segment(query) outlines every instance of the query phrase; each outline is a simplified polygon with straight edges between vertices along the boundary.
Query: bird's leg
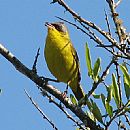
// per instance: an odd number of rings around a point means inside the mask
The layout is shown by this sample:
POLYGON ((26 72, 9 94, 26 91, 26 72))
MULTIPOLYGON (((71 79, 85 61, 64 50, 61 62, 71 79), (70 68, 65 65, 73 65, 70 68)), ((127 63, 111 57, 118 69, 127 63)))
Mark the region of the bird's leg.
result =
POLYGON ((56 79, 54 79, 43 77, 45 76, 40 76, 41 79, 45 81, 44 82, 48 83, 48 81, 56 82, 60 82, 56 79))
MULTIPOLYGON (((42 80, 44 85, 48 85, 48 81, 59 82, 58 80, 54 79, 47 78, 43 76, 38 77, 42 80)), ((47 94, 46 90, 42 88, 41 92, 43 96, 46 96, 46 92, 47 94)))
POLYGON ((68 86, 69 86, 67 82, 66 90, 63 92, 66 93, 67 96, 68 90, 68 86))
POLYGON ((55 82, 59 83, 59 80, 57 79, 45 78, 45 80, 55 82))
POLYGON ((67 96, 66 96, 68 92, 68 89, 69 83, 67 83, 66 89, 62 94, 62 95, 65 99, 67 96))

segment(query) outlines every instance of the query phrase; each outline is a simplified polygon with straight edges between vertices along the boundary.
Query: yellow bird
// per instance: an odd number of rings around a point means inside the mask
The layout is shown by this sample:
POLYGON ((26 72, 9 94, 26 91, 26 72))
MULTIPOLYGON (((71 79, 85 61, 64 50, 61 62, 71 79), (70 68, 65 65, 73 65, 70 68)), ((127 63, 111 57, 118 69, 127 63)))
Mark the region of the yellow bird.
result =
POLYGON ((48 67, 50 71, 57 80, 61 82, 67 83, 70 87, 74 94, 77 99, 78 100, 79 100, 84 97, 84 93, 82 88, 80 84, 80 70, 78 56, 71 42, 69 34, 67 29, 64 23, 63 22, 59 22, 51 23, 46 22, 45 26, 47 26, 48 30, 48 34, 47 34, 45 47, 44 52, 45 59, 48 67))

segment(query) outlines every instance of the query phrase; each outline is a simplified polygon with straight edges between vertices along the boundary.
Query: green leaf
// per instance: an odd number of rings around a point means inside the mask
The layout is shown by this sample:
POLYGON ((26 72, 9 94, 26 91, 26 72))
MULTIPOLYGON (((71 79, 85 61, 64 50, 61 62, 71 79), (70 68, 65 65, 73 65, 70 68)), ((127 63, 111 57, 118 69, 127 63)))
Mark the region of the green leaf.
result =
POLYGON ((121 65, 120 66, 120 67, 126 79, 125 78, 125 82, 129 85, 130 88, 130 76, 128 72, 128 71, 125 66, 121 65))
POLYGON ((130 97, 130 87, 126 82, 125 80, 127 79, 124 77, 124 85, 126 97, 129 101, 130 97))
POLYGON ((105 98, 104 94, 101 94, 101 98, 104 106, 106 110, 106 111, 111 118, 113 115, 113 109, 111 105, 110 107, 109 101, 108 103, 107 98, 105 98))
POLYGON ((124 66, 127 71, 128 71, 128 70, 127 66, 125 62, 124 62, 120 65, 123 66, 124 66))
POLYGON ((108 114, 111 118, 113 115, 113 109, 111 105, 110 107, 109 101, 108 103, 107 98, 105 98, 104 94, 101 94, 102 101, 107 113, 108 113, 108 114))
POLYGON ((110 87, 107 87, 107 102, 110 102, 112 98, 112 85, 108 86, 110 87))
POLYGON ((94 65, 93 72, 93 77, 94 81, 98 82, 96 81, 98 81, 99 73, 101 69, 100 64, 101 60, 102 59, 98 58, 95 63, 94 65))
POLYGON ((96 122, 96 120, 94 116, 91 112, 87 112, 88 117, 91 119, 95 122, 96 122))
POLYGON ((91 99, 92 107, 92 112, 94 116, 99 122, 103 124, 102 116, 100 110, 95 102, 91 99))
POLYGON ((89 99, 85 101, 87 106, 90 111, 92 111, 92 105, 90 101, 89 100, 89 99))
POLYGON ((72 94, 70 94, 70 98, 72 103, 76 105, 77 105, 77 102, 75 98, 72 94))
POLYGON ((92 68, 91 59, 90 52, 87 42, 86 44, 86 61, 88 69, 88 74, 91 78, 92 76, 92 68))
POLYGON ((119 88, 117 84, 117 81, 115 75, 116 74, 112 74, 112 86, 113 96, 117 106, 118 108, 120 104, 119 88))
POLYGON ((130 99, 127 104, 127 106, 130 106, 130 99))
POLYGON ((103 102, 103 104, 105 108, 105 102, 106 98, 105 98, 104 94, 101 94, 102 104, 103 102))
POLYGON ((85 96, 78 101, 78 106, 81 107, 82 105, 86 105, 86 101, 88 100, 87 93, 85 96))
POLYGON ((110 107, 109 101, 108 103, 107 98, 105 98, 104 94, 101 94, 101 96, 102 102, 106 110, 106 111, 111 118, 113 115, 113 109, 111 105, 110 107))
POLYGON ((130 95, 130 76, 127 69, 125 65, 120 65, 121 71, 122 69, 123 74, 124 78, 123 76, 124 82, 124 87, 126 96, 129 101, 130 95))
POLYGON ((113 116, 113 109, 111 105, 110 106, 109 102, 105 101, 107 102, 105 102, 106 110, 110 118, 113 116))

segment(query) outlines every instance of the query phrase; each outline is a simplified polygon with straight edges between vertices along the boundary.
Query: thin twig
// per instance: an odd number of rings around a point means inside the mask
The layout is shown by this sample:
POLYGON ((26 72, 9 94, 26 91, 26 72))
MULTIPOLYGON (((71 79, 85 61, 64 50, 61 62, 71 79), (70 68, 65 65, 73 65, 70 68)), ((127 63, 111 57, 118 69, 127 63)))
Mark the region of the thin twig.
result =
POLYGON ((112 35, 111 32, 110 26, 107 13, 106 12, 104 8, 105 15, 105 19, 107 24, 109 35, 112 35))
POLYGON ((116 12, 115 7, 115 2, 112 0, 111 0, 108 2, 109 8, 110 6, 112 16, 116 29, 118 36, 120 44, 122 40, 121 35, 121 24, 123 24, 118 21, 120 21, 118 17, 119 14, 116 12))
POLYGON ((118 0, 117 4, 116 2, 115 5, 115 9, 122 1, 123 0, 118 0))
POLYGON ((82 130, 87 130, 80 124, 82 123, 80 123, 73 118, 65 109, 62 105, 60 102, 60 104, 55 101, 51 96, 47 94, 46 96, 48 97, 50 103, 52 103, 56 105, 67 117, 68 118, 74 122, 77 126, 80 126, 78 127, 82 130))
POLYGON ((37 104, 28 93, 24 88, 25 93, 34 106, 40 113, 42 115, 43 119, 47 120, 48 123, 49 121, 49 123, 53 128, 54 130, 58 130, 58 129, 55 125, 45 114, 37 104))
MULTIPOLYGON (((57 18, 72 25, 84 33, 90 37, 90 39, 91 39, 97 43, 98 43, 97 47, 103 47, 104 48, 109 52, 116 57, 119 57, 127 59, 127 58, 130 59, 128 57, 124 56, 118 54, 118 55, 115 53, 110 49, 109 50, 109 46, 105 45, 104 45, 103 41, 100 40, 99 37, 97 37, 95 33, 91 30, 89 29, 91 28, 87 27, 81 23, 80 23, 84 28, 88 30, 89 33, 88 33, 83 29, 77 25, 71 22, 60 17, 56 16, 56 18, 57 18)), ((113 46, 112 44, 111 46, 113 46)))
POLYGON ((77 21, 85 24, 96 30, 104 36, 107 40, 113 44, 119 49, 121 49, 120 46, 117 45, 118 42, 114 39, 107 33, 104 31, 99 27, 95 24, 91 22, 84 19, 70 8, 63 0, 57 0, 58 3, 62 6, 68 11, 71 13, 69 14, 73 14, 72 15, 77 21))
POLYGON ((97 47, 101 47, 104 48, 109 52, 115 57, 119 58, 130 59, 130 57, 123 55, 121 54, 123 53, 117 53, 119 52, 116 53, 113 48, 115 46, 113 45, 97 45, 97 47), (112 47, 112 50, 108 49, 108 48, 112 47))
POLYGON ((124 63, 130 67, 130 64, 125 61, 123 61, 124 63))
POLYGON ((119 65, 117 61, 114 62, 114 63, 116 67, 117 78, 117 82, 119 89, 119 96, 120 100, 119 98, 120 104, 119 102, 120 106, 119 104, 120 108, 122 106, 122 102, 121 101, 122 97, 121 84, 121 77, 119 73, 119 65))
POLYGON ((61 104, 60 102, 60 104, 56 102, 52 96, 47 93, 45 93, 43 92, 46 91, 42 88, 39 88, 42 94, 44 93, 44 95, 45 96, 48 98, 49 102, 55 104, 59 109, 60 107, 60 109, 67 117, 68 118, 74 122, 77 126, 79 126, 80 129, 85 130, 87 130, 80 124, 82 123, 80 123, 73 118, 64 108, 61 104))
POLYGON ((46 94, 44 89, 40 87, 39 89, 40 89, 42 95, 47 97, 49 101, 49 102, 55 104, 59 109, 60 107, 60 109, 67 117, 68 118, 74 122, 77 126, 80 126, 78 127, 82 130, 87 130, 80 124, 82 123, 80 123, 73 118, 64 108, 61 104, 60 102, 60 104, 55 101, 52 96, 47 93, 46 94))
POLYGON ((126 119, 126 121, 130 127, 130 120, 128 116, 129 115, 124 114, 124 115, 126 119))
POLYGON ((91 95, 102 81, 104 81, 106 77, 108 74, 109 69, 114 62, 114 59, 111 60, 111 61, 103 72, 99 80, 97 81, 99 82, 94 82, 93 85, 92 89, 88 92, 87 97, 89 98, 91 95))
POLYGON ((35 57, 34 63, 32 69, 33 72, 36 73, 37 73, 37 69, 36 68, 38 57, 40 55, 39 51, 40 53, 40 48, 38 48, 37 55, 35 57))
POLYGON ((114 116, 113 116, 107 124, 107 127, 109 127, 111 123, 115 118, 120 116, 121 115, 123 114, 121 112, 128 106, 129 102, 129 100, 126 104, 119 109, 117 111, 114 116))
POLYGON ((118 127, 118 130, 120 130, 120 128, 126 130, 127 130, 127 129, 124 123, 120 120, 118 121, 119 122, 115 121, 118 127))
POLYGON ((129 60, 130 58, 130 54, 123 49, 122 48, 116 40, 117 39, 112 38, 108 33, 104 31, 98 26, 96 24, 86 20, 83 18, 69 7, 65 2, 64 0, 56 0, 56 2, 62 6, 72 15, 74 19, 78 21, 79 23, 83 23, 94 29, 107 39, 108 41, 112 43, 112 45, 113 45, 119 50, 126 56, 128 57, 129 60))
POLYGON ((68 98, 63 97, 62 93, 57 89, 54 86, 46 84, 45 81, 42 80, 38 75, 28 68, 23 64, 22 64, 20 60, 19 60, 10 52, 1 44, 0 45, 0 54, 8 60, 16 69, 17 70, 21 73, 23 74, 30 79, 36 84, 37 84, 38 88, 40 88, 40 87, 44 89, 55 97, 59 100, 79 118, 86 127, 88 127, 93 130, 94 129, 98 130, 102 130, 103 128, 95 123, 92 119, 90 119, 88 115, 81 109, 81 107, 75 105, 69 102, 68 103, 68 98))
MULTIPOLYGON (((57 16, 54 16, 57 18, 65 22, 69 23, 69 24, 74 26, 75 27, 79 30, 81 31, 85 34, 91 38, 89 39, 93 39, 96 43, 97 41, 92 35, 88 33, 83 29, 77 25, 69 21, 57 16)), ((101 42, 101 41, 100 40, 100 42, 101 42)))

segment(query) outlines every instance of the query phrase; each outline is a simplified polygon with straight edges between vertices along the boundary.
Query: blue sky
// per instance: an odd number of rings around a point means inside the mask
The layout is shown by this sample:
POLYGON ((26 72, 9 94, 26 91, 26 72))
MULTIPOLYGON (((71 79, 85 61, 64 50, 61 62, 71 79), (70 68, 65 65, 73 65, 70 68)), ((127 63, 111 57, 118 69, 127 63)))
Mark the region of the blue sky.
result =
MULTIPOLYGON (((38 0, 40 1, 25 0, 19 1, 21 0, 0 0, 0 42, 14 54, 23 63, 30 68, 31 68, 38 48, 40 47, 40 55, 38 61, 37 67, 39 75, 43 75, 49 77, 54 78, 50 73, 47 67, 44 59, 43 52, 47 30, 44 24, 47 20, 49 22, 60 21, 54 16, 59 16, 74 22, 73 18, 71 16, 68 12, 65 12, 64 8, 60 6, 56 3, 54 4, 50 4, 51 0, 38 0)), ((37 130, 51 130, 52 128, 45 119, 44 121, 41 116, 31 103, 25 94, 23 89, 26 89, 43 110, 50 119, 54 121, 58 128, 64 130, 68 129, 74 130, 75 128, 73 123, 66 118, 66 116, 53 105, 48 102, 40 93, 37 89, 34 83, 18 72, 15 69, 6 59, 0 56, 0 88, 2 89, 2 93, 0 97, 0 129, 5 130, 37 130)), ((85 92, 88 92, 88 88, 90 89, 91 85, 91 81, 87 75, 87 70, 85 58, 85 44, 87 41, 91 50, 93 62, 93 64, 97 57, 102 57, 102 70, 107 65, 111 58, 111 55, 103 49, 95 48, 96 44, 85 35, 71 25, 66 24, 69 29, 70 35, 73 43, 79 55, 82 77, 81 83, 84 88, 85 92)), ((83 17, 95 23, 105 30, 107 30, 104 15, 104 9, 110 14, 108 7, 104 0, 100 0, 100 2, 97 0, 84 0, 81 2, 80 0, 72 1, 66 0, 69 5, 78 13, 83 17)), ((130 1, 124 0, 121 4, 118 9, 120 12, 120 17, 123 19, 125 27, 130 31, 130 20, 129 9, 130 1)), ((65 89, 59 86, 65 86, 65 84, 54 84, 60 87, 58 88, 63 91, 65 89)), ((114 128, 114 126, 111 127, 114 128)))

